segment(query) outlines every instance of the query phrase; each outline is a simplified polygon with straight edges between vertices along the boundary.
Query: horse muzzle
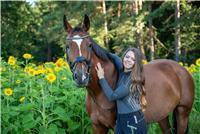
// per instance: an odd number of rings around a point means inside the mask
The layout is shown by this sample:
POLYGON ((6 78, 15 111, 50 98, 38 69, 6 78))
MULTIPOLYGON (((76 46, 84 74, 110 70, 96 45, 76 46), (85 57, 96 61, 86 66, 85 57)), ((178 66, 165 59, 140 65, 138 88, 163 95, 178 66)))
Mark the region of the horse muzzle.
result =
POLYGON ((76 86, 79 87, 86 87, 88 85, 89 81, 89 75, 87 74, 79 74, 73 73, 73 78, 76 83, 76 86))

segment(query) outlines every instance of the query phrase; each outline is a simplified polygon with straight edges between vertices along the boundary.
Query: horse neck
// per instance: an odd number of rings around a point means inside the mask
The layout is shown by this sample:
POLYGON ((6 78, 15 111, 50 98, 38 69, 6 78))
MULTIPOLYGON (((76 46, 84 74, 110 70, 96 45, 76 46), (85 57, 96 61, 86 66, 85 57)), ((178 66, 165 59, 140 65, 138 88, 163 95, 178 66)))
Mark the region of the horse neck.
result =
POLYGON ((91 79, 88 87, 88 90, 92 90, 92 91, 95 95, 96 96, 102 93, 102 90, 99 83, 99 78, 97 77, 97 73, 95 69, 96 66, 99 61, 104 69, 104 76, 108 83, 111 87, 113 89, 114 89, 117 81, 118 76, 117 71, 115 68, 114 64, 109 60, 105 61, 99 58, 94 54, 92 54, 92 60, 91 73, 90 71, 91 75, 91 79))

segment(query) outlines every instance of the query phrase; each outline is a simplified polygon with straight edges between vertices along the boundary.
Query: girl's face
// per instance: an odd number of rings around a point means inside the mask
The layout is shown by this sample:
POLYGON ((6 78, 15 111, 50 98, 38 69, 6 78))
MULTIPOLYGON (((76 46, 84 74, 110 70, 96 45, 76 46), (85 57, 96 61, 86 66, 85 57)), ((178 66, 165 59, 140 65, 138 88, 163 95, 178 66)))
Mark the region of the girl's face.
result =
POLYGON ((123 60, 124 69, 127 70, 129 70, 134 67, 135 63, 135 56, 134 52, 130 51, 128 51, 124 57, 123 60))

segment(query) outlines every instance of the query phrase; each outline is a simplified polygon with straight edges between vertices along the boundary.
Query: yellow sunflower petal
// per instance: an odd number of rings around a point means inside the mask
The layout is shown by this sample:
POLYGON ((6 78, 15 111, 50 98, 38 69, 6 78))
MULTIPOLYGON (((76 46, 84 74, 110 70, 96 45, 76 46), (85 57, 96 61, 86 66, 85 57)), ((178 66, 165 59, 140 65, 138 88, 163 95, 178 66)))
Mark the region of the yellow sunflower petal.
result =
POLYGON ((4 90, 4 94, 7 96, 11 96, 13 94, 13 90, 10 88, 5 88, 4 90))

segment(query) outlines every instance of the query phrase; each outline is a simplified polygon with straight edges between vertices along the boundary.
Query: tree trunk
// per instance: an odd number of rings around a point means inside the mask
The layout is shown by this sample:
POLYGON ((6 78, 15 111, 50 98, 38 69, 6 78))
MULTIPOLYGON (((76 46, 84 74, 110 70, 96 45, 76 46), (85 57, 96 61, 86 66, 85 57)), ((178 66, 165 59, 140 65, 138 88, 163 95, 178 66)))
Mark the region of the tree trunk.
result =
POLYGON ((104 21, 104 28, 105 32, 104 41, 106 47, 109 48, 108 43, 108 34, 107 21, 106 9, 106 5, 105 0, 102 0, 103 9, 104 21))
POLYGON ((122 2, 118 1, 118 18, 120 18, 121 14, 121 3, 122 2))
POLYGON ((135 5, 135 14, 138 15, 138 0, 136 0, 134 1, 135 5))
POLYGON ((141 10, 142 8, 142 0, 138 0, 138 9, 141 10))
MULTIPOLYGON (((142 42, 142 34, 141 33, 142 27, 141 23, 136 22, 136 25, 137 29, 135 35, 136 33, 136 42, 137 46, 140 50, 144 57, 145 60, 146 58, 144 48, 144 46, 142 42)), ((139 15, 138 14, 139 8, 142 8, 142 1, 140 0, 135 0, 133 4, 132 3, 133 9, 134 14, 135 12, 135 16, 139 15)))
POLYGON ((176 49, 175 54, 175 60, 178 61, 179 61, 180 51, 180 44, 181 46, 180 37, 180 26, 179 22, 180 14, 180 0, 177 0, 176 3, 175 17, 175 21, 177 25, 176 27, 175 36, 175 51, 176 49))
POLYGON ((47 45, 46 43, 47 47, 47 60, 48 62, 51 61, 51 56, 52 52, 51 49, 51 45, 47 42, 46 41, 47 45))
MULTIPOLYGON (((150 42, 150 60, 153 60, 154 58, 154 54, 155 50, 154 46, 154 42, 153 35, 154 37, 153 32, 152 20, 151 16, 148 21, 149 21, 149 28, 150 42)), ((149 9, 150 14, 152 10, 152 6, 150 2, 148 7, 149 9)))

